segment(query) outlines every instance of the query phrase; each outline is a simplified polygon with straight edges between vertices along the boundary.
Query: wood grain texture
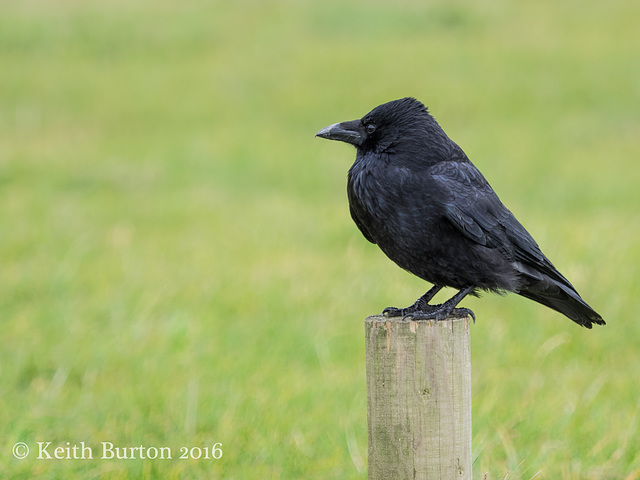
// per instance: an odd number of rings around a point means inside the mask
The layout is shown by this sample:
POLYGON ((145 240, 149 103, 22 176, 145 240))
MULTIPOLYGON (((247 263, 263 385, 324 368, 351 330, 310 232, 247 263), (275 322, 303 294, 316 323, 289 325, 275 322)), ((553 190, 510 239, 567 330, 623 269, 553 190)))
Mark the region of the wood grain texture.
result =
POLYGON ((365 321, 368 423, 368 474, 370 480, 425 479, 433 480, 472 479, 471 421, 470 318, 450 318, 443 321, 415 321, 371 315, 365 321))

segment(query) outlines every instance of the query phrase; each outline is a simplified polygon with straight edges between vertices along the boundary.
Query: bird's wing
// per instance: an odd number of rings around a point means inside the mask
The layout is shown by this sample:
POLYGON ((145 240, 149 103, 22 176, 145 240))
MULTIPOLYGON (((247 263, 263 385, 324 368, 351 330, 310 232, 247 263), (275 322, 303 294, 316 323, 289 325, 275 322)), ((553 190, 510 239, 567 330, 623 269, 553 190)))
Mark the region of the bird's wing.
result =
POLYGON ((506 210, 491 187, 474 165, 469 162, 448 161, 439 163, 430 168, 430 172, 439 190, 440 198, 444 199, 444 209, 447 219, 462 233, 475 242, 481 245, 493 248, 498 247, 502 238, 500 225, 501 215, 495 215, 501 212, 501 208, 506 210))
POLYGON ((461 232, 476 243, 491 248, 496 248, 511 261, 514 268, 521 274, 522 282, 519 286, 517 293, 549 307, 565 315, 581 325, 591 329, 592 323, 604 324, 604 320, 583 300, 572 285, 553 265, 541 251, 534 239, 503 204, 478 170, 469 161, 455 162, 438 163, 432 167, 430 172, 445 201, 444 209, 446 218, 461 232))
POLYGON ((502 203, 484 177, 474 165, 467 161, 451 161, 435 164, 430 170, 431 175, 445 198, 444 208, 446 217, 459 231, 478 244, 491 248, 497 248, 510 258, 525 265, 533 267, 534 271, 527 269, 527 274, 536 275, 536 271, 543 273, 560 282, 569 284, 542 252, 533 238, 514 216, 502 203))

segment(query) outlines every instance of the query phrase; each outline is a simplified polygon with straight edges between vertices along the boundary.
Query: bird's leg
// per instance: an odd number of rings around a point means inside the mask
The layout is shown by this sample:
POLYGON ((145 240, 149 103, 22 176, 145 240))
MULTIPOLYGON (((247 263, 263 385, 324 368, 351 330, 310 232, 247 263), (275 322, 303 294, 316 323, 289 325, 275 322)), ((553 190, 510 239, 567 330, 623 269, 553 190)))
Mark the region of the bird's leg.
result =
POLYGON ((430 308, 429 302, 443 287, 435 284, 431 289, 418 299, 415 303, 408 307, 404 308, 388 307, 383 310, 383 315, 390 317, 404 317, 412 314, 416 312, 422 312, 430 308))
POLYGON ((473 291, 473 287, 469 286, 462 289, 447 301, 439 305, 427 305, 426 308, 419 311, 411 312, 404 315, 415 320, 424 320, 428 319, 443 320, 450 315, 458 317, 462 317, 470 315, 475 323, 475 315, 470 309, 464 308, 455 308, 458 303, 467 295, 473 291))

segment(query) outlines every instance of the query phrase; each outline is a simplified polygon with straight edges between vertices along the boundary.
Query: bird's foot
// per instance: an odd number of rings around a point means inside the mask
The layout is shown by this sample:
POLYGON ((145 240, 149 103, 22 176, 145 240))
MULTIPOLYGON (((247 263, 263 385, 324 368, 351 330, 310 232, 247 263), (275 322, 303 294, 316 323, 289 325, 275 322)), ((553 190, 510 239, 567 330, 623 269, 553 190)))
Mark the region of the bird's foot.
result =
POLYGON ((428 311, 427 309, 435 308, 428 304, 428 300, 423 302, 423 296, 413 304, 405 308, 389 307, 385 308, 382 313, 384 316, 391 317, 406 317, 418 312, 428 311))
POLYGON ((434 307, 428 304, 432 299, 443 287, 435 284, 432 288, 417 300, 411 306, 404 308, 388 307, 383 310, 383 315, 390 317, 406 317, 416 312, 422 312, 429 311, 434 307))
POLYGON ((474 312, 467 308, 448 308, 444 305, 435 305, 432 309, 425 311, 416 311, 404 315, 403 318, 410 318, 413 320, 434 320, 438 321, 445 320, 447 317, 452 316, 458 318, 463 318, 468 316, 472 317, 474 324, 476 320, 474 312))
POLYGON ((394 317, 401 317, 405 318, 419 312, 429 311, 425 309, 435 308, 427 304, 425 305, 420 305, 418 301, 412 305, 405 308, 389 307, 385 308, 382 313, 383 315, 391 318, 394 317))
POLYGON ((431 305, 429 303, 442 287, 438 285, 434 285, 431 289, 410 306, 405 308, 388 307, 383 310, 383 315, 390 317, 394 317, 411 318, 415 320, 427 320, 432 319, 439 320, 443 320, 450 316, 460 318, 471 316, 475 324, 475 314, 470 309, 464 308, 454 308, 467 294, 473 291, 473 286, 468 286, 462 289, 447 301, 441 304, 431 305))

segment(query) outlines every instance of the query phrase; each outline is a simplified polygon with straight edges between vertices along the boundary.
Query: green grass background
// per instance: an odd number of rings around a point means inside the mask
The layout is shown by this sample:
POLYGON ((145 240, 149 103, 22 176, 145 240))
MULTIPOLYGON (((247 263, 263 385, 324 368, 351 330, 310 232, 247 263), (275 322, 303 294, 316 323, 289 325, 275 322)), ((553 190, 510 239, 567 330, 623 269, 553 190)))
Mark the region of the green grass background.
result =
POLYGON ((448 133, 464 149, 558 267, 609 323, 590 332, 546 308, 514 295, 464 300, 479 318, 472 330, 474 479, 640 479, 640 400, 638 346, 640 335, 640 166, 640 64, 638 57, 640 3, 621 0, 511 2, 413 1, 159 1, 1 0, 0 5, 0 478, 365 479, 367 446, 363 322, 366 315, 413 302, 429 286, 397 268, 363 238, 348 216, 344 180, 355 153, 349 146, 314 139, 314 133, 326 124, 359 117, 379 103, 411 94, 425 102, 448 133), (98 446, 102 440, 123 446, 191 447, 223 443, 220 460, 35 460, 37 441, 98 446), (33 448, 28 460, 15 460, 10 449, 19 440, 33 448))

